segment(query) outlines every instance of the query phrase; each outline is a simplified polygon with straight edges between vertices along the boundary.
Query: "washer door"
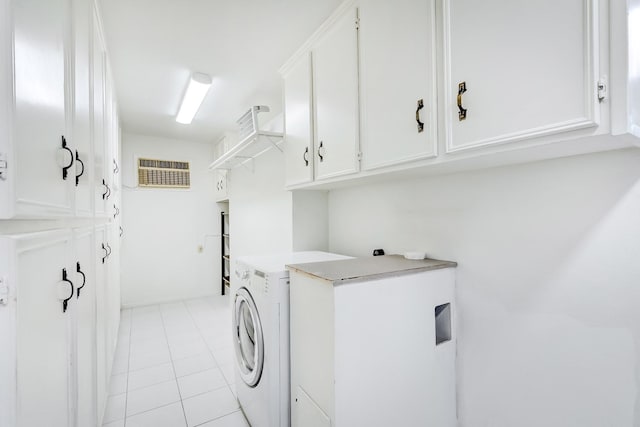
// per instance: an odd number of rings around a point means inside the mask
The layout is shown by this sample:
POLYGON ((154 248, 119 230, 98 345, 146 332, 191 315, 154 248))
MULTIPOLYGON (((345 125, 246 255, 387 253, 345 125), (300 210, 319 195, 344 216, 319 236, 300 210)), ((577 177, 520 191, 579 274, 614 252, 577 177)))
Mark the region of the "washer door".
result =
POLYGON ((247 288, 243 287, 236 292, 234 307, 233 318, 234 344, 237 364, 243 381, 250 387, 254 387, 259 383, 263 369, 264 359, 264 349, 263 332, 257 308, 253 299, 247 288))

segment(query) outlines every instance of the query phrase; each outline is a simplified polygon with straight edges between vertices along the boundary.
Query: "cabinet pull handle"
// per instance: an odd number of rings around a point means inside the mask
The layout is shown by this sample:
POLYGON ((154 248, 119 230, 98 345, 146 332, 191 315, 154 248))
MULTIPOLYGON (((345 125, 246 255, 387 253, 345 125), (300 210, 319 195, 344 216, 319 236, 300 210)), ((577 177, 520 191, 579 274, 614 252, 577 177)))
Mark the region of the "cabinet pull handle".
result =
POLYGON ((66 180, 68 176, 68 171, 71 167, 73 165, 74 159, 74 155, 72 151, 68 148, 66 139, 63 134, 62 139, 62 149, 63 149, 69 152, 70 156, 70 161, 68 165, 66 166, 62 166, 62 172, 63 180, 66 180))
POLYGON ((459 111, 459 121, 462 121, 466 119, 467 111, 468 110, 464 108, 462 104, 463 100, 462 95, 467 91, 466 86, 466 82, 461 82, 458 86, 457 104, 459 111))
POLYGON ((118 164, 115 159, 113 159, 114 167, 113 173, 115 174, 119 173, 119 168, 118 164))
POLYGON ((108 249, 107 257, 110 257, 112 250, 112 249, 108 243, 106 243, 107 251, 108 249))
POLYGON ((83 162, 80 158, 79 155, 79 154, 77 149, 75 152, 75 159, 81 166, 81 172, 75 176, 75 182, 76 188, 79 184, 79 181, 80 177, 84 174, 85 170, 85 166, 83 162))
POLYGON ((102 258, 102 264, 104 264, 106 259, 108 256, 108 252, 106 248, 104 243, 102 243, 102 250, 106 251, 105 252, 105 254, 102 258))
POLYGON ((318 155, 320 159, 320 162, 323 162, 324 157, 325 153, 325 150, 323 146, 323 141, 320 141, 320 144, 318 150, 318 155))
POLYGON ((305 166, 309 166, 308 154, 309 152, 309 147, 307 147, 306 146, 305 151, 303 154, 303 159, 305 163, 305 166))
POLYGON ((114 220, 118 214, 119 216, 120 211, 118 207, 114 204, 113 207, 114 205, 114 220))
POLYGON ((62 268, 62 281, 67 282, 70 284, 71 288, 71 292, 68 298, 64 299, 63 302, 63 313, 65 313, 67 309, 68 305, 68 301, 73 297, 75 293, 74 288, 72 281, 68 279, 66 269, 62 268))
POLYGON ((120 230, 119 236, 122 237, 123 235, 123 230, 122 226, 119 226, 119 230, 120 230))
POLYGON ((424 124, 420 119, 420 110, 424 108, 424 104, 423 99, 419 99, 417 102, 417 107, 415 115, 416 116, 415 118, 417 123, 418 133, 419 133, 423 132, 424 128, 424 124))
POLYGON ((105 188, 105 191, 102 196, 103 200, 108 200, 111 194, 111 190, 107 183, 106 183, 105 179, 102 180, 102 184, 105 188))
POLYGON ((79 298, 81 289, 85 286, 86 282, 86 277, 85 273, 81 271, 81 266, 79 262, 77 262, 76 267, 77 274, 78 273, 82 275, 82 285, 77 288, 77 298, 79 298))

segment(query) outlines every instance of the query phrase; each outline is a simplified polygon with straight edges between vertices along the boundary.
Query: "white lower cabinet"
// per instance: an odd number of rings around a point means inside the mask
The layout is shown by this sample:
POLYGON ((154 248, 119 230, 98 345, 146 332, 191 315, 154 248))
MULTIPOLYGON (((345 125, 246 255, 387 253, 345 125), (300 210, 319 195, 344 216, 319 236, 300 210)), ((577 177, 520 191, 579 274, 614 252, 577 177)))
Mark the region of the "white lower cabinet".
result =
POLYGON ((77 426, 91 426, 97 424, 96 390, 96 324, 95 320, 96 306, 96 279, 94 259, 94 232, 93 228, 74 230, 74 258, 77 283, 75 299, 76 341, 75 347, 76 353, 75 359, 76 373, 75 383, 76 387, 77 415, 77 426))
POLYGON ((75 276, 71 258, 71 246, 72 236, 69 230, 56 231, 4 237, 0 238, 0 251, 3 264, 0 273, 8 296, 0 307, 1 325, 12 325, 11 329, 3 330, 3 361, 0 385, 7 400, 0 402, 3 426, 29 427, 38 426, 64 427, 72 425, 73 417, 72 355, 73 333, 72 329, 75 298, 75 276))
POLYGON ((107 232, 105 227, 80 229, 66 229, 26 234, 0 236, 0 333, 3 338, 3 349, 0 353, 0 426, 23 427, 43 426, 62 427, 88 427, 101 425, 118 328, 119 298, 118 282, 106 282, 100 258, 95 261, 103 252, 96 250, 96 245, 107 232))
POLYGON ((424 260, 424 271, 416 261, 407 261, 398 255, 294 265, 290 266, 291 421, 292 427, 369 427, 414 426, 456 427, 456 382, 455 365, 456 343, 455 320, 455 264, 432 260, 424 260), (434 263, 439 263, 442 268, 430 270, 434 263))

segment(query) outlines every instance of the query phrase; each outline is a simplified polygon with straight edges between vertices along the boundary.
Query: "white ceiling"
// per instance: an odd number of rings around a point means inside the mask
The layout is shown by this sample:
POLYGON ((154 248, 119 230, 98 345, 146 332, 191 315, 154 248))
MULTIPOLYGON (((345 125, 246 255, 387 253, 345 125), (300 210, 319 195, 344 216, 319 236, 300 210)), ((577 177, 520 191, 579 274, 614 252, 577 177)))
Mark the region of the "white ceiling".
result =
POLYGON ((269 105, 274 113, 282 111, 281 82, 277 70, 319 26, 339 4, 341 0, 101 0, 104 30, 114 78, 123 131, 200 141, 215 141, 225 130, 235 130, 235 122, 251 105, 269 105), (213 85, 192 124, 182 125, 175 122, 175 116, 190 74, 194 70, 212 75, 213 85))

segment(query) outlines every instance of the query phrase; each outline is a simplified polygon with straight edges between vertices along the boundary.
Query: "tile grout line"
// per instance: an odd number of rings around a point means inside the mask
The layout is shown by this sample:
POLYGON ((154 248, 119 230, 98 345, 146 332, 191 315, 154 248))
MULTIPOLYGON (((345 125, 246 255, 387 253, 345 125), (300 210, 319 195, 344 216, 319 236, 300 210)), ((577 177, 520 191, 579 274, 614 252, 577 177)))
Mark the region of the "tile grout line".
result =
MULTIPOLYGON (((174 374, 174 378, 180 399, 180 403, 183 411, 183 415, 185 423, 185 427, 189 425, 184 407, 183 399, 177 379, 177 374, 175 368, 174 362, 169 344, 169 340, 167 335, 166 328, 162 311, 159 305, 160 315, 163 328, 167 345, 169 351, 169 355, 171 362, 172 369, 174 374)), ((182 299, 180 302, 183 305, 185 305, 182 299)))

